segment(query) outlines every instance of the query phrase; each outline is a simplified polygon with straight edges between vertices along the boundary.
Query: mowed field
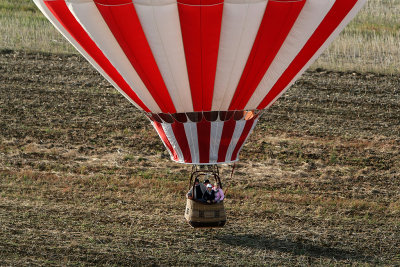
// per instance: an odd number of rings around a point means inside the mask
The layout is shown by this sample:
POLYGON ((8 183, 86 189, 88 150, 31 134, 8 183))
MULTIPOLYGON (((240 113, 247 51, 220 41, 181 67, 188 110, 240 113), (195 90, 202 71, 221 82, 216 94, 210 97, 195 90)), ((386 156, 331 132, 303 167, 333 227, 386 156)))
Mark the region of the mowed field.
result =
POLYGON ((80 56, 70 52, 71 48, 54 32, 28 1, 0 0, 0 27, 1 35, 0 62, 0 266, 100 265, 177 266, 197 265, 224 266, 306 265, 335 266, 400 265, 400 75, 397 68, 399 47, 391 45, 398 43, 399 22, 385 26, 400 5, 397 0, 370 1, 364 11, 326 54, 275 104, 265 113, 241 154, 234 176, 230 179, 230 166, 222 166, 223 181, 228 188, 226 203, 228 222, 223 229, 194 230, 183 219, 190 167, 170 162, 168 154, 148 120, 111 86, 80 56), (381 33, 371 46, 370 57, 339 57, 335 66, 334 51, 347 55, 340 47, 346 47, 346 35, 362 40, 373 31, 381 33), (34 39, 26 37, 33 24, 39 32, 34 39), (19 21, 19 34, 4 26, 19 21), (381 24, 365 14, 375 13, 381 20, 381 24), (363 24, 370 25, 364 32, 357 32, 363 24), (389 57, 391 61, 378 51, 379 46, 389 57), (44 46, 46 37, 52 47, 44 46), (394 41, 385 43, 389 35, 394 41))
POLYGON ((400 264, 400 140, 399 135, 400 107, 400 76, 319 71, 308 72, 290 91, 264 115, 241 155, 242 159, 233 178, 229 177, 229 165, 223 168, 224 181, 229 188, 226 203, 229 221, 223 230, 193 230, 185 223, 183 216, 189 167, 171 162, 160 140, 146 119, 87 64, 81 57, 4 51, 0 56, 0 137, 0 261, 1 265, 68 265, 94 264, 117 265, 195 265, 203 262, 212 265, 285 265, 400 264))

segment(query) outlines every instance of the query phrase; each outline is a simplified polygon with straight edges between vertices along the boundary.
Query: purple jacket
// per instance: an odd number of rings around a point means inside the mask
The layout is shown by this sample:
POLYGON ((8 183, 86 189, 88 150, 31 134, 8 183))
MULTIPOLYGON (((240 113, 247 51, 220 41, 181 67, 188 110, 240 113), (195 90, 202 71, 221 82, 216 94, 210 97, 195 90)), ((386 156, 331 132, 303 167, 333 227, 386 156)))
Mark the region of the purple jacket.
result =
POLYGON ((215 194, 215 201, 218 202, 222 201, 224 198, 224 193, 222 189, 220 188, 216 190, 214 190, 215 194))

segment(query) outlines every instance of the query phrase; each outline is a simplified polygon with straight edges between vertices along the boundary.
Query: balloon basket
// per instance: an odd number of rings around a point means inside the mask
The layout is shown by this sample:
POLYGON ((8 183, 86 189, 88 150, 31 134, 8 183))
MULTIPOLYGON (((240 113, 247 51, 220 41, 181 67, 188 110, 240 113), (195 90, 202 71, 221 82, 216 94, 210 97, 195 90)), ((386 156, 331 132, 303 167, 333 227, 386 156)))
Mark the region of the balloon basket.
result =
MULTIPOLYGON (((187 199, 186 207, 184 216, 187 222, 194 228, 212 228, 223 227, 226 222, 226 214, 223 200, 222 202, 216 203, 208 204, 210 203, 204 203, 200 201, 191 199, 187 199)), ((194 188, 196 179, 200 180, 200 178, 208 179, 212 177, 215 181, 215 183, 219 183, 222 190, 222 185, 221 180, 219 174, 219 170, 217 165, 203 165, 199 166, 195 165, 192 168, 192 173, 190 178, 189 187, 189 191, 191 188, 194 192, 194 188)))
POLYGON ((210 228, 223 227, 226 222, 226 214, 223 201, 219 203, 209 204, 199 202, 191 199, 187 199, 185 214, 185 218, 189 224, 194 228, 210 228))

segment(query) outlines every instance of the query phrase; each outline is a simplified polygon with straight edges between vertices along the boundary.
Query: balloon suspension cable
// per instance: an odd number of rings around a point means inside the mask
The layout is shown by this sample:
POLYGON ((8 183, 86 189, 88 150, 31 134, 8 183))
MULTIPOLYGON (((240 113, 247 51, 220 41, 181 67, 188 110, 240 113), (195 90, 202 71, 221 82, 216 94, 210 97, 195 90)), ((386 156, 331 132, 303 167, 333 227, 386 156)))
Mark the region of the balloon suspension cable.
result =
POLYGON ((231 175, 230 179, 232 180, 235 168, 236 168, 236 163, 234 163, 232 167, 231 175))
POLYGON ((213 178, 216 184, 217 182, 222 190, 222 185, 219 172, 219 168, 217 164, 213 165, 193 165, 192 167, 189 184, 189 189, 193 187, 194 188, 196 180, 197 179, 201 182, 202 182, 208 179, 211 183, 213 178))

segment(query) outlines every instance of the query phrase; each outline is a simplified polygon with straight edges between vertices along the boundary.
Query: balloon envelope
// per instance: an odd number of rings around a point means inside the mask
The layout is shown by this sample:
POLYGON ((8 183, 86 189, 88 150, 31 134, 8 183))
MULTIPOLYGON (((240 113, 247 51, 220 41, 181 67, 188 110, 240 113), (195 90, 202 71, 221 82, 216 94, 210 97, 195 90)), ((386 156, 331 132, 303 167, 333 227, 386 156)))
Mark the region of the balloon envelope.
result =
POLYGON ((132 103, 145 112, 170 153, 173 160, 181 163, 202 164, 228 163, 238 160, 238 154, 257 122, 260 111, 269 107, 287 90, 327 47, 359 11, 367 0, 166 0, 34 0, 37 6, 54 25, 99 72, 132 103))

